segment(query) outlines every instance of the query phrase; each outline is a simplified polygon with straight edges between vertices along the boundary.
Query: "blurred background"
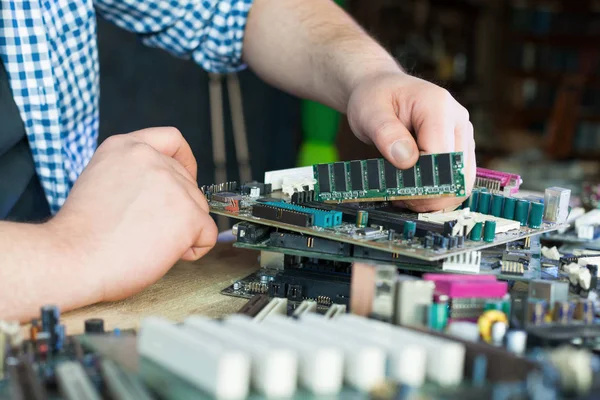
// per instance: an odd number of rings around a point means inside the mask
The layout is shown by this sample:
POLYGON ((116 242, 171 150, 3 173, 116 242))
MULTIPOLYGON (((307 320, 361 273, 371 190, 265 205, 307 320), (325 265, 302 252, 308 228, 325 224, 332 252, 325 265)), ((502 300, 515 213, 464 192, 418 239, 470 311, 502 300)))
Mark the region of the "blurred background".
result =
MULTIPOLYGON (((470 111, 476 137, 478 166, 519 173, 524 180, 523 189, 542 190, 547 186, 558 185, 597 199, 600 155, 600 0, 339 0, 340 4, 412 73, 446 88, 470 111)), ((178 127, 190 143, 198 159, 200 184, 214 183, 215 176, 208 74, 190 61, 178 60, 159 50, 144 47, 134 36, 100 20, 98 26, 101 67, 101 138, 150 126, 169 125, 178 127)), ((352 134, 344 117, 322 105, 293 98, 263 83, 249 70, 238 73, 252 177, 261 180, 265 171, 321 162, 367 158, 379 156, 375 148, 362 144, 352 134)), ((230 100, 225 79, 221 82, 223 115, 227 180, 239 180, 230 100)))

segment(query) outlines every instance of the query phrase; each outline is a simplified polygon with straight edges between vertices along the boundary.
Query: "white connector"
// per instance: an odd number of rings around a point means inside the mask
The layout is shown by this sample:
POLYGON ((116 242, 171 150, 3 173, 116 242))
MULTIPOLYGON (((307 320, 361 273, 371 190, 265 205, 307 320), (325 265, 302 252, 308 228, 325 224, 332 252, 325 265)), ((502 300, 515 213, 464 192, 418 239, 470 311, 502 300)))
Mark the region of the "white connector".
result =
POLYGON ((233 400, 246 398, 249 392, 251 360, 249 356, 243 352, 232 349, 207 335, 200 336, 175 325, 166 319, 155 317, 148 317, 142 323, 137 342, 137 346, 139 354, 151 360, 202 390, 208 395, 218 399, 233 400))
POLYGON ((284 180, 289 181, 301 181, 305 179, 313 179, 313 166, 305 166, 307 167, 302 167, 280 170, 270 171, 266 171, 264 177, 264 183, 268 184, 268 183, 272 184, 272 190, 281 190, 284 184, 284 180))
POLYGON ((245 352, 251 355, 252 361, 252 384, 257 392, 269 398, 287 398, 292 397, 296 390, 297 382, 298 355, 290 349, 271 343, 267 340, 246 335, 243 331, 233 329, 208 318, 199 316, 190 316, 184 322, 184 327, 191 330, 192 334, 196 333, 202 337, 208 336, 212 339, 219 341, 222 345, 245 352))
POLYGON ((451 256, 444 260, 442 264, 442 270, 446 271, 463 272, 476 273, 480 272, 481 256, 481 251, 473 251, 471 252, 463 253, 456 255, 451 256))

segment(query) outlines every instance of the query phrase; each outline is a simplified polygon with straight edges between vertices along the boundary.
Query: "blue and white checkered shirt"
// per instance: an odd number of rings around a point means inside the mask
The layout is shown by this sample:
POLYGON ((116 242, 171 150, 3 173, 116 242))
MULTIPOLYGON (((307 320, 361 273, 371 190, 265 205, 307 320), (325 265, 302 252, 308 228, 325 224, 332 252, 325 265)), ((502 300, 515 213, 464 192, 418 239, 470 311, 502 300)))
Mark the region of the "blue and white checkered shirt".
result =
POLYGON ((245 23, 253 0, 4 0, 0 0, 0 56, 7 70, 14 98, 23 120, 38 174, 53 213, 57 212, 66 199, 69 190, 91 158, 96 146, 98 131, 99 65, 97 53, 95 7, 100 14, 120 27, 139 34, 146 45, 162 48, 179 57, 190 57, 206 70, 219 73, 231 72, 242 68, 241 55, 245 23))

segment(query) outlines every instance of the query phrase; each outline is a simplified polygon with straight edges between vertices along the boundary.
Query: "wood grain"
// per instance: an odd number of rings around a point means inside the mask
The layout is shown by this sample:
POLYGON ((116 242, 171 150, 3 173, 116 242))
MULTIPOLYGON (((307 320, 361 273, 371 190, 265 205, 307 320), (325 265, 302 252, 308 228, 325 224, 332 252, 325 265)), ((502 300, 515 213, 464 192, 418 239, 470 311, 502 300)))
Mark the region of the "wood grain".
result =
POLYGON ((177 322, 192 314, 199 314, 211 317, 217 317, 238 311, 248 300, 221 295, 220 291, 237 280, 250 274, 259 268, 258 258, 259 252, 233 248, 231 244, 218 244, 208 255, 196 262, 179 262, 160 280, 136 295, 121 301, 95 304, 66 313, 61 318, 66 328, 67 334, 75 334, 83 332, 85 320, 89 318, 103 318, 106 330, 137 328, 143 318, 152 315, 161 316, 177 322))

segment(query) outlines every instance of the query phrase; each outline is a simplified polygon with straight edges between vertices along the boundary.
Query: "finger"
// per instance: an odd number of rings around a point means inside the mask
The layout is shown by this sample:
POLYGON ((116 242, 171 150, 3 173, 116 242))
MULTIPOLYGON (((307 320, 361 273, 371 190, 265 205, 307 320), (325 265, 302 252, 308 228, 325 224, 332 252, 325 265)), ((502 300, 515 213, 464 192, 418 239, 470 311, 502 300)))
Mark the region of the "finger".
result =
POLYGON ((419 121, 413 121, 419 150, 425 153, 440 153, 457 151, 457 144, 455 140, 455 132, 456 120, 455 116, 445 110, 445 107, 438 108, 434 107, 426 108, 419 121))
POLYGON ((169 127, 157 127, 140 130, 130 133, 126 136, 132 137, 141 142, 149 145, 161 153, 176 160, 184 167, 195 181, 197 177, 197 163, 189 145, 177 128, 169 127))
POLYGON ((181 258, 188 261, 194 261, 205 255, 207 253, 214 247, 217 241, 218 229, 212 217, 207 213, 203 212, 198 222, 200 223, 200 231, 198 236, 193 245, 183 254, 181 258))
POLYGON ((412 167, 417 161, 419 154, 417 146, 414 139, 409 131, 397 117, 391 103, 383 107, 368 107, 362 111, 359 120, 362 126, 357 130, 365 133, 376 146, 382 155, 389 161, 398 168, 405 169, 412 167))

